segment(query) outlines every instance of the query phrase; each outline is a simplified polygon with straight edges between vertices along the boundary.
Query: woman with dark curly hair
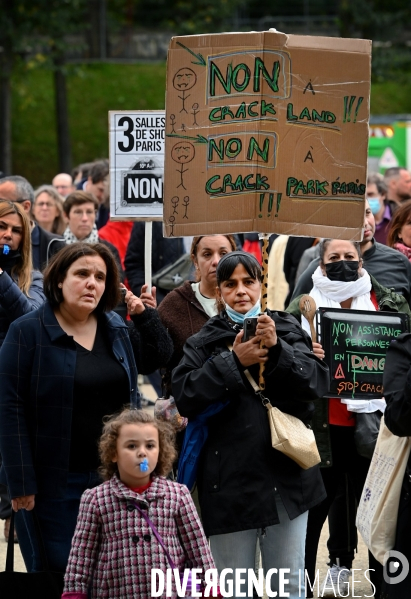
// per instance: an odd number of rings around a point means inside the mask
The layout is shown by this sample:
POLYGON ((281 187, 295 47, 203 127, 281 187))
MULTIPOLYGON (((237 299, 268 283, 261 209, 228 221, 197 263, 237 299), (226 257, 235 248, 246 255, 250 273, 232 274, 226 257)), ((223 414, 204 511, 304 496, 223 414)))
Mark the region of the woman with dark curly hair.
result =
MULTIPOLYGON (((93 586, 92 598, 103 597, 119 598, 151 596, 151 571, 155 567, 163 572, 170 567, 165 553, 153 536, 153 532, 140 510, 144 510, 156 528, 176 568, 199 568, 203 571, 215 567, 210 550, 187 487, 166 479, 176 454, 172 429, 167 423, 156 420, 146 412, 128 409, 107 419, 100 441, 101 472, 106 480, 102 485, 86 491, 83 495, 65 578, 65 587, 62 599, 87 599, 87 594, 91 581, 93 586)), ((174 584, 172 597, 177 596, 174 584)))
POLYGON ((44 291, 48 301, 43 306, 21 318, 10 326, 0 358, 0 448, 3 459, 0 481, 7 483, 16 515, 16 528, 27 571, 38 571, 41 567, 30 511, 35 504, 50 569, 65 572, 82 493, 101 482, 97 472, 99 464, 97 445, 104 416, 118 410, 127 401, 135 407, 141 407, 137 384, 137 367, 147 374, 166 363, 172 351, 172 344, 153 307, 154 299, 147 294, 138 298, 129 291, 124 296, 131 319, 129 326, 113 310, 120 298, 119 272, 112 253, 105 245, 76 243, 65 247, 57 253, 44 274, 44 291))

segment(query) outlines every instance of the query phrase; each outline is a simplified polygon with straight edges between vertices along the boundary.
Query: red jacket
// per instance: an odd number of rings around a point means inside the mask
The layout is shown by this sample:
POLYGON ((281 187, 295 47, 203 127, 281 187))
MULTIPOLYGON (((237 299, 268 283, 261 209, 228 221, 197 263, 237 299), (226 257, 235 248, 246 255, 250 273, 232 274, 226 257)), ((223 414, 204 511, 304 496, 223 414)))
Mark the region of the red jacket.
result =
POLYGON ((129 221, 123 221, 119 222, 113 221, 108 221, 106 225, 98 230, 99 239, 100 238, 113 244, 117 249, 120 256, 122 268, 125 269, 124 261, 128 244, 130 237, 132 228, 134 223, 129 221))

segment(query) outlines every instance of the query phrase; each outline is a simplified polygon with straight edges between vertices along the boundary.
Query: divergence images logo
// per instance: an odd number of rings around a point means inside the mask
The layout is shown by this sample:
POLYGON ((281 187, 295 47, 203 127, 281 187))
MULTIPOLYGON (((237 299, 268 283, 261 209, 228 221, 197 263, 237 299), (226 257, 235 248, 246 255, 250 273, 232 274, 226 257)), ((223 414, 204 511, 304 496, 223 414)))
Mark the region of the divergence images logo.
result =
POLYGON ((402 553, 391 549, 390 551, 386 552, 383 559, 383 573, 384 581, 388 584, 398 584, 405 580, 409 572, 409 561, 402 553))

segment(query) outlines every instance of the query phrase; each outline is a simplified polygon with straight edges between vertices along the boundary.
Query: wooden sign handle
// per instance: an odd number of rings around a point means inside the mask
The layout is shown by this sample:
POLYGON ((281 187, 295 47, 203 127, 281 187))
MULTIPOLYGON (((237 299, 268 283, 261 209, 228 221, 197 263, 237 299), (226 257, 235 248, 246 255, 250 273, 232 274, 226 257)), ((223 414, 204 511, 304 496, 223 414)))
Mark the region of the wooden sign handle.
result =
MULTIPOLYGON (((268 283, 268 254, 269 234, 260 234, 260 238, 261 238, 263 242, 262 251, 262 276, 261 299, 261 312, 264 313, 267 311, 268 283)), ((261 362, 259 372, 259 386, 261 390, 265 390, 265 380, 263 374, 264 374, 265 364, 261 362)), ((264 348, 264 341, 262 340, 259 347, 264 348)))

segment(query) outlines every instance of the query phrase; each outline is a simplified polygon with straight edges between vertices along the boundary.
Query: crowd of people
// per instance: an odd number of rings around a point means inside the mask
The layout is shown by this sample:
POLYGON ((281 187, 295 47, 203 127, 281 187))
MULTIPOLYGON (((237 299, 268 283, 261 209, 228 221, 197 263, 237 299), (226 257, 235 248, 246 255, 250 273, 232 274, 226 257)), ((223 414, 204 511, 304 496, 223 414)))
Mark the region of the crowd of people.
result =
MULTIPOLYGON (((329 564, 321 596, 345 596, 357 545, 355 513, 371 460, 358 453, 354 440, 357 402, 326 398, 330 378, 321 344, 310 338, 312 330, 301 308, 301 294, 309 294, 320 307, 411 313, 411 174, 404 168, 389 168, 384 175, 370 173, 367 181, 363 240, 358 243, 343 240, 270 236, 267 312, 261 313, 261 257, 259 241, 251 235, 209 235, 187 238, 164 239, 160 222, 153 225, 153 277, 185 256, 193 262, 188 277, 175 276, 175 288, 147 285, 144 276, 144 222, 112 222, 109 218, 109 161, 97 160, 56 176, 35 190, 23 176, 0 177, 0 517, 8 540, 11 518, 27 570, 34 573, 43 567, 33 512, 38 520, 50 569, 65 574, 64 599, 150 597, 152 568, 246 569, 244 592, 254 568, 289 570, 286 590, 291 598, 314 596, 310 587, 304 588, 304 571, 314 580, 320 534, 327 516, 329 524, 329 564), (307 469, 272 447, 265 401, 313 428, 322 463, 307 469), (148 375, 159 396, 167 397, 189 427, 176 435, 171 424, 142 409, 143 399, 138 386, 138 375, 148 375), (190 489, 178 483, 178 456, 195 433, 198 446, 194 485, 190 489), (255 335, 244 340, 244 321, 256 317, 255 335), (252 389, 264 370, 264 402, 252 389)), ((410 436, 411 334, 405 334, 389 348, 386 398, 373 403, 375 411, 385 412, 387 426, 398 436, 410 436), (392 359, 401 364, 401 377, 393 376, 392 359)), ((384 580, 382 566, 368 554, 375 597, 400 599, 411 594, 411 581, 396 594, 384 580)), ((398 545, 409 558, 411 519, 403 517, 398 545)), ((280 591, 280 578, 272 576, 271 590, 280 591)))

